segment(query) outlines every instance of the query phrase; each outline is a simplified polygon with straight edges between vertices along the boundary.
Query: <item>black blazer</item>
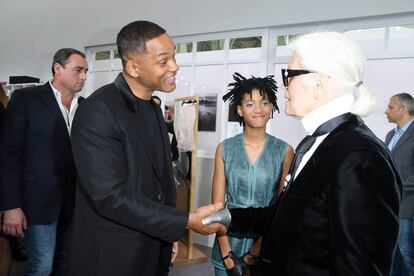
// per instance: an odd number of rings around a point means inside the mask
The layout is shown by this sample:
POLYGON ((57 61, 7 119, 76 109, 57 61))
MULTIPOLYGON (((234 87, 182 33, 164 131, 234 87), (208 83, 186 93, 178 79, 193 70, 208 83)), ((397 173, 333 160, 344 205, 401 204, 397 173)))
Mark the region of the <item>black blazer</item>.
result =
POLYGON ((6 210, 21 207, 25 214, 29 224, 49 224, 57 219, 64 204, 68 204, 65 209, 70 219, 73 206, 76 175, 76 171, 73 161, 69 134, 63 117, 49 83, 43 84, 45 85, 21 89, 14 92, 8 104, 3 124, 2 139, 0 147, 0 158, 1 162, 0 175, 1 179, 0 194, 0 210, 6 210))
MULTIPOLYGON (((403 188, 402 200, 401 203, 400 218, 407 218, 412 219, 414 215, 414 121, 406 130, 393 148, 391 152, 397 166, 400 175, 402 180, 403 188)), ((391 130, 386 137, 385 143, 388 145, 393 137, 395 130, 391 130)))
POLYGON ((398 235, 398 217, 401 182, 392 159, 384 144, 370 131, 358 117, 351 115, 350 119, 331 132, 319 146, 287 191, 282 194, 265 230, 261 255, 257 275, 362 275, 388 275, 390 271, 395 247, 398 235))
POLYGON ((148 135, 147 129, 157 127, 149 125, 143 118, 136 99, 120 73, 115 82, 101 88, 95 92, 79 107, 74 120, 72 131, 72 146, 79 177, 69 260, 69 275, 163 275, 167 273, 171 255, 171 242, 179 240, 184 233, 188 218, 188 213, 175 209, 176 199, 175 185, 173 180, 167 130, 159 106, 157 114, 158 123, 161 128, 163 145, 154 145, 148 135), (155 147, 164 147, 164 162, 162 166, 154 161, 155 147))

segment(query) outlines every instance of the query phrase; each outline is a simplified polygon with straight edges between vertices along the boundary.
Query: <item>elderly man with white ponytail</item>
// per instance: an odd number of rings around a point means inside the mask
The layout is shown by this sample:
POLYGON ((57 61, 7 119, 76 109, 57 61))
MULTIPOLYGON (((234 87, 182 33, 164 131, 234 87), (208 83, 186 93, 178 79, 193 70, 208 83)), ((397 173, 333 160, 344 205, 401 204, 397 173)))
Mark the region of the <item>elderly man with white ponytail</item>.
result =
POLYGON ((389 151, 364 123, 360 116, 367 116, 375 107, 374 95, 365 86, 363 76, 365 65, 365 60, 356 45, 342 34, 326 32, 306 34, 292 43, 293 55, 287 69, 282 69, 286 101, 285 112, 301 121, 305 130, 308 134, 297 147, 294 159, 277 204, 270 214, 265 230, 259 261, 256 272, 257 275, 364 275, 389 275, 398 234, 398 217, 400 202, 401 181, 389 151))

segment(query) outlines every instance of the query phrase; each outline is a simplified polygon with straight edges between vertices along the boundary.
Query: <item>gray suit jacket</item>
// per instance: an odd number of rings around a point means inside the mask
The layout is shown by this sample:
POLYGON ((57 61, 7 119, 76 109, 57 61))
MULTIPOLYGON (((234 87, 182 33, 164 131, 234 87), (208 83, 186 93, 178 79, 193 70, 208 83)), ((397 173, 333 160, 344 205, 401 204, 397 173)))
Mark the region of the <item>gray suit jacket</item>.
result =
MULTIPOLYGON (((397 166, 400 175, 402 180, 403 188, 403 194, 401 204, 400 214, 400 218, 413 218, 414 214, 414 121, 400 138, 394 147, 391 152, 397 166)), ((394 130, 392 130, 387 134, 385 142, 388 146, 394 134, 394 130)))

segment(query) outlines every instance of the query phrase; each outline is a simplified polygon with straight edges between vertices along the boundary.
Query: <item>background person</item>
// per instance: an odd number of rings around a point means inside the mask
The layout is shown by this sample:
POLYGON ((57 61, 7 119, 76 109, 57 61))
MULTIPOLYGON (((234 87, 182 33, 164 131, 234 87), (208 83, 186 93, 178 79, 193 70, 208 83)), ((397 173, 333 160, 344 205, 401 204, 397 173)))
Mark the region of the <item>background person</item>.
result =
POLYGON ((392 276, 398 276, 409 275, 413 269, 414 259, 414 244, 412 228, 414 212, 414 126, 413 122, 414 116, 414 99, 409 93, 400 93, 391 97, 389 102, 388 107, 385 111, 388 121, 396 124, 395 129, 391 130, 386 136, 385 142, 390 150, 396 164, 402 180, 402 197, 399 223, 400 221, 399 236, 393 264, 392 276))
POLYGON ((75 183, 77 176, 72 154, 70 139, 70 132, 73 118, 78 106, 80 98, 76 93, 82 90, 87 77, 88 66, 84 54, 76 49, 65 48, 57 51, 53 57, 52 68, 53 79, 41 86, 30 87, 14 91, 7 108, 3 124, 2 139, 0 145, 0 157, 1 161, 0 176, 0 210, 4 210, 3 231, 7 234, 16 236, 21 235, 25 236, 27 252, 26 275, 63 275, 66 266, 67 246, 67 235, 72 215, 74 199, 75 183))

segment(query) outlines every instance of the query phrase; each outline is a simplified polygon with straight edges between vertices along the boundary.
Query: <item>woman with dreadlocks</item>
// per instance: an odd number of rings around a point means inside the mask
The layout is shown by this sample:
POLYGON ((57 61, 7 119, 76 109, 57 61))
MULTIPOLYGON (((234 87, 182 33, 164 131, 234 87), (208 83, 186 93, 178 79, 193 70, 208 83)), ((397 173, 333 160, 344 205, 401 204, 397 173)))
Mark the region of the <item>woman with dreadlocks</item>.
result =
MULTIPOLYGON (((247 79, 238 73, 233 74, 234 82, 229 84, 230 91, 222 97, 224 101, 229 100, 238 121, 244 127, 243 133, 225 140, 217 147, 215 159, 215 167, 213 179, 212 202, 220 202, 230 209, 247 210, 265 207, 275 203, 277 197, 283 186, 283 181, 288 171, 293 155, 293 148, 285 142, 266 133, 266 124, 276 110, 279 112, 276 95, 277 89, 276 83, 272 76, 261 78, 252 77, 247 79)), ((252 268, 256 260, 261 244, 261 240, 256 234, 248 233, 234 235, 230 232, 225 235, 218 234, 212 252, 212 261, 215 267, 215 275, 244 275, 247 267, 252 268)))

